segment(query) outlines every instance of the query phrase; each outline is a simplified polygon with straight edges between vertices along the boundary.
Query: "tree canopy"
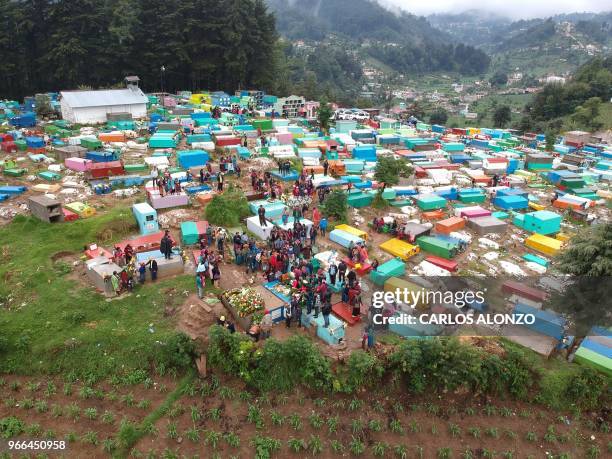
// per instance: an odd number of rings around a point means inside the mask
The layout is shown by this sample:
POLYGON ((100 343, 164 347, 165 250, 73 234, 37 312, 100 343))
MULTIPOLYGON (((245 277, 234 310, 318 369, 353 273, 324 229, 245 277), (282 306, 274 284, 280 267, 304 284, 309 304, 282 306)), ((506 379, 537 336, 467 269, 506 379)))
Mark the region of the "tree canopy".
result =
POLYGON ((600 109, 602 101, 599 97, 592 97, 576 108, 571 118, 580 126, 594 131, 602 127, 602 123, 598 119, 600 113, 600 109))
POLYGON ((492 85, 500 87, 501 86, 505 85, 508 81, 508 77, 506 73, 501 71, 497 71, 489 80, 492 85))
MULTIPOLYGON (((598 98, 602 101, 609 101, 612 96, 612 57, 609 56, 605 58, 596 57, 578 69, 571 80, 565 84, 547 84, 525 108, 526 115, 521 122, 521 128, 530 129, 540 129, 544 128, 561 117, 572 114, 577 111, 577 117, 575 121, 579 122, 588 121, 589 114, 587 110, 596 110, 596 102, 592 101, 587 104, 586 111, 583 104, 593 98, 598 98)), ((588 125, 582 126, 588 129, 593 128, 588 125)))
POLYGON ((273 84, 275 43, 277 39, 274 16, 269 12, 264 0, 193 0, 186 2, 177 0, 0 0, 2 13, 0 36, 3 52, 3 64, 0 68, 0 82, 4 96, 19 98, 32 93, 61 89, 75 89, 82 85, 98 88, 113 85, 129 74, 138 75, 145 90, 159 90, 161 85, 161 67, 165 67, 164 84, 166 90, 213 88, 228 90, 251 86, 267 89, 273 84))
POLYGON ((396 159, 391 156, 382 156, 378 158, 374 175, 376 181, 383 182, 387 185, 395 185, 399 183, 400 177, 407 177, 411 175, 413 171, 412 167, 402 159, 396 159))
POLYGON ((568 248, 561 253, 557 260, 559 270, 567 274, 580 276, 584 275, 589 276, 612 276, 612 224, 601 224, 593 227, 586 231, 581 231, 573 238, 568 248))
POLYGON ((437 108, 430 114, 429 121, 432 124, 444 125, 447 121, 448 119, 448 114, 446 110, 442 108, 437 108))
POLYGON ((326 135, 329 131, 331 116, 332 118, 332 111, 326 99, 321 99, 319 108, 317 112, 317 118, 321 129, 326 135))
POLYGON ((232 185, 231 184, 223 194, 216 194, 206 208, 205 213, 207 221, 212 224, 227 227, 235 227, 239 225, 242 219, 250 215, 248 202, 242 190, 232 185))
POLYGON ((562 252, 557 258, 557 267, 563 273, 570 276, 564 280, 567 286, 563 292, 554 294, 551 300, 553 308, 570 316, 578 334, 584 336, 594 326, 609 327, 612 323, 612 284, 611 280, 612 272, 612 224, 607 223, 597 225, 580 232, 571 239, 569 247, 562 252))
POLYGON ((506 105, 501 105, 503 106, 498 106, 495 110, 493 114, 493 118, 494 126, 499 128, 503 128, 506 124, 510 122, 511 118, 511 111, 510 107, 506 105))
POLYGON ((336 221, 343 222, 347 221, 348 202, 346 192, 339 190, 333 190, 325 200, 322 209, 325 216, 334 218, 336 221))

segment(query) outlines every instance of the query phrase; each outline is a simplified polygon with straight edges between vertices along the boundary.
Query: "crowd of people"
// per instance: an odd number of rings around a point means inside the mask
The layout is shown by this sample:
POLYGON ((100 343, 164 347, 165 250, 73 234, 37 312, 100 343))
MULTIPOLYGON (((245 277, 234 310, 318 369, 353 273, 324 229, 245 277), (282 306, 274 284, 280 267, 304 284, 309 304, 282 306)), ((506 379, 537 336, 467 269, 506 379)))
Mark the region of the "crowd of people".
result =
POLYGON ((220 265, 225 260, 228 235, 225 229, 208 225, 205 234, 201 236, 199 240, 200 252, 196 261, 196 287, 199 298, 203 298, 207 278, 214 287, 218 288, 221 277, 220 265))
MULTIPOLYGON (((360 282, 356 273, 351 267, 356 263, 366 261, 367 253, 361 245, 350 248, 348 257, 321 262, 315 258, 318 237, 326 237, 328 222, 314 202, 316 197, 321 204, 330 191, 328 187, 316 188, 313 175, 302 172, 288 188, 288 193, 283 196, 283 184, 268 171, 250 170, 249 175, 252 189, 270 199, 282 199, 287 205, 279 218, 281 224, 276 224, 267 219, 265 206, 260 206, 258 210, 259 222, 262 227, 272 226, 269 238, 265 241, 257 241, 245 232, 237 232, 230 236, 225 229, 209 225, 199 240, 199 252, 195 258, 195 285, 198 297, 203 299, 207 285, 220 286, 223 264, 229 259, 246 270, 247 274, 266 282, 277 281, 289 288, 291 294, 284 313, 284 325, 289 328, 293 326, 301 327, 303 315, 322 316, 324 327, 329 327, 334 293, 338 293, 342 301, 350 305, 353 316, 360 317, 362 303, 360 282)), ((123 270, 114 273, 110 280, 117 295, 133 288, 136 280, 144 284, 148 270, 153 281, 157 279, 158 265, 154 258, 137 264, 134 249, 128 244, 122 249, 116 246, 112 258, 123 270)), ((210 163, 200 169, 198 178, 202 184, 216 179, 219 191, 223 191, 224 173, 239 172, 238 158, 234 155, 221 158, 219 172, 214 174, 210 163)), ((180 192, 181 188, 178 179, 172 179, 167 172, 160 173, 153 181, 162 195, 180 192)), ((272 319, 267 309, 262 319, 245 332, 257 340, 268 337, 272 327, 272 319)), ((167 230, 159 244, 160 250, 166 259, 173 258, 174 242, 167 230)), ((280 161, 278 165, 279 175, 285 175, 291 172, 291 161, 280 161)), ((217 322, 233 332, 237 328, 223 316, 217 322)), ((325 173, 328 165, 326 160, 325 173)))
POLYGON ((153 177, 153 187, 156 187, 158 189, 160 196, 180 194, 182 190, 181 184, 178 178, 172 178, 168 170, 164 171, 160 170, 153 177))
MULTIPOLYGON (((335 290, 340 293, 343 301, 351 306, 353 316, 361 315, 361 286, 354 270, 350 269, 347 260, 331 261, 325 269, 321 266, 321 262, 314 257, 314 250, 318 229, 315 224, 307 225, 296 218, 288 230, 276 225, 271 229, 270 237, 265 244, 257 242, 245 233, 236 233, 232 238, 236 264, 244 266, 248 274, 260 274, 265 282, 277 281, 289 287, 292 293, 290 305, 286 308, 285 321, 287 328, 295 322, 300 327, 302 313, 314 313, 314 317, 323 316, 324 326, 329 327, 329 315, 332 309, 332 295, 335 290)), ((355 246, 353 258, 363 261, 365 250, 363 246, 355 246)), ((315 215, 311 215, 313 222, 318 219, 315 215)), ((318 213, 318 209, 314 207, 312 214, 318 213)))
POLYGON ((148 269, 152 281, 156 281, 158 272, 158 263, 154 258, 138 263, 134 249, 129 243, 122 250, 120 246, 116 246, 113 251, 111 260, 122 269, 119 271, 113 271, 113 273, 108 279, 115 294, 120 295, 125 292, 129 292, 133 291, 136 276, 139 283, 144 284, 146 280, 146 274, 148 269))

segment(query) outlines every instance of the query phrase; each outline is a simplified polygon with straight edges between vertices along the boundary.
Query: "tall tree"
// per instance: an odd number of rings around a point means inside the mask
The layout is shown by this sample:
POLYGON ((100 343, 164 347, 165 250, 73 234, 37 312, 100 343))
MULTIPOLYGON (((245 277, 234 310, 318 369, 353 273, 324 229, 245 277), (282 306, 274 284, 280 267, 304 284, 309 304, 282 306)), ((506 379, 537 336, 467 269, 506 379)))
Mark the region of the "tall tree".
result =
POLYGON ((276 76, 276 36, 274 16, 269 12, 264 0, 107 0, 0 0, 0 47, 3 59, 0 68, 0 92, 5 97, 19 98, 38 92, 75 88, 79 86, 106 87, 117 84, 128 74, 139 74, 144 90, 160 90, 162 76, 166 90, 191 89, 217 89, 232 90, 238 87, 256 87, 267 90, 273 89, 276 76))
POLYGON ((432 124, 437 124, 442 125, 446 123, 448 119, 448 114, 446 110, 440 107, 436 109, 430 114, 429 121, 432 124))
POLYGON ((571 244, 556 259, 558 269, 569 277, 562 279, 566 287, 563 293, 554 294, 551 300, 552 307, 559 311, 570 315, 579 335, 584 336, 592 326, 597 325, 606 328, 612 324, 612 283, 609 278, 612 274, 612 224, 607 223, 597 225, 580 232, 571 240, 571 244))
POLYGON ((329 132, 330 122, 332 115, 332 111, 326 99, 321 99, 319 108, 317 112, 317 118, 319 125, 321 129, 326 136, 329 132))
POLYGON ((496 108, 493 114, 493 118, 494 126, 502 129, 505 125, 511 121, 511 110, 509 106, 505 105, 501 105, 496 108))
POLYGON ((556 135, 554 131, 550 130, 548 130, 545 134, 545 147, 546 151, 551 152, 554 150, 554 146, 556 141, 556 135))
POLYGON ((601 101, 600 97, 592 97, 586 101, 580 106, 578 106, 572 116, 572 119, 578 123, 583 127, 594 131, 600 128, 602 124, 598 119, 600 113, 601 101))

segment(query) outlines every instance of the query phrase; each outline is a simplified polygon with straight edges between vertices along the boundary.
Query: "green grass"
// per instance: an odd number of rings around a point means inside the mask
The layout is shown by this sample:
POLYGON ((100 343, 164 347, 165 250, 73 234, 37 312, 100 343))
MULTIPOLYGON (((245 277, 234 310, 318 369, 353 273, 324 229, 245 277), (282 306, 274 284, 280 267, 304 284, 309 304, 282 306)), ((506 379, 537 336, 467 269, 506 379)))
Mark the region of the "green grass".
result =
POLYGON ((182 397, 185 388, 189 385, 193 383, 196 378, 196 374, 194 370, 190 370, 179 383, 173 392, 170 392, 162 404, 144 418, 140 424, 136 424, 132 422, 126 422, 122 424, 117 435, 117 442, 120 446, 120 450, 117 452, 116 457, 127 457, 130 450, 149 430, 149 426, 153 426, 156 422, 168 413, 176 402, 182 397))
MULTIPOLYGON (((612 103, 608 103, 601 104, 600 113, 598 117, 597 116, 597 121, 601 123, 602 127, 597 131, 606 131, 612 129, 612 103)), ((563 124, 562 131, 581 130, 589 130, 573 121, 571 115, 568 115, 562 118, 563 124)))
POLYGON ((147 368, 159 344, 174 334, 172 318, 165 318, 163 312, 166 307, 179 305, 184 299, 179 293, 192 287, 191 277, 185 276, 138 287, 131 296, 119 300, 107 301, 88 283, 84 275, 82 283, 70 275, 71 266, 65 263, 60 266, 52 261, 52 256, 59 252, 73 252, 76 257, 80 256, 85 245, 94 242, 108 247, 112 242, 137 233, 129 209, 117 207, 104 214, 89 219, 60 224, 47 224, 32 218, 18 216, 0 231, 0 303, 4 303, 0 313, 0 372, 25 374, 46 373, 61 373, 96 380, 115 373, 126 373, 134 369, 147 368), (174 287, 172 297, 162 292, 174 287), (149 324, 153 324, 153 334, 149 330, 149 324))
POLYGON ((560 358, 555 357, 547 359, 524 347, 505 339, 501 339, 507 349, 512 349, 520 353, 523 357, 529 361, 531 366, 541 379, 539 384, 540 390, 536 397, 538 402, 550 408, 557 410, 566 410, 572 408, 572 404, 567 399, 565 392, 568 386, 568 382, 572 376, 579 372, 582 367, 576 364, 572 365, 560 358))

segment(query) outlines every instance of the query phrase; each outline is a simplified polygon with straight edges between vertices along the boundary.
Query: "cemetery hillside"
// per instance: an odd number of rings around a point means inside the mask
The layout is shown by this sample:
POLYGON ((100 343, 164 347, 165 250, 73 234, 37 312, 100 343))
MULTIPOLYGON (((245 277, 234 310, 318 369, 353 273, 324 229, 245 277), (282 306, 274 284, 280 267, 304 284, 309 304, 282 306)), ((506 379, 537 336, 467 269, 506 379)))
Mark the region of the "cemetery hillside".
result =
POLYGON ((577 7, 563 2, 443 2, 420 4, 403 0, 0 0, 0 458, 246 458, 601 459, 612 455, 612 18, 602 1, 586 0, 577 7))

